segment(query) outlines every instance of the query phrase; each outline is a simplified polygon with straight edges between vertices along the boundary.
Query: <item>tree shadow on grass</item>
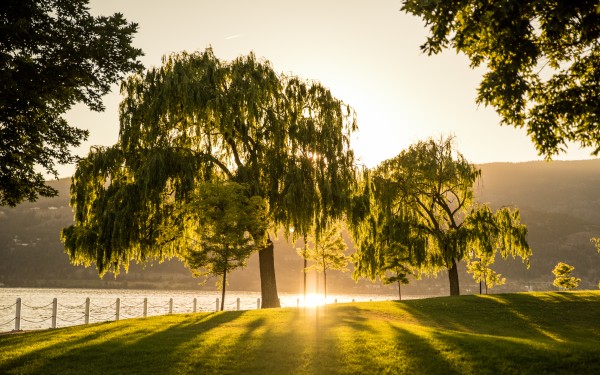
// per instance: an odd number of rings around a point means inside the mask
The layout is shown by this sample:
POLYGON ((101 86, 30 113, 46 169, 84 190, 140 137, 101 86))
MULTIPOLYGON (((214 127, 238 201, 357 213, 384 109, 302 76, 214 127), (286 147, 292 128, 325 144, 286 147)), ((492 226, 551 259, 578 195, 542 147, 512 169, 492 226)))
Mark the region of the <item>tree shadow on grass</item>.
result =
POLYGON ((594 333, 594 328, 584 323, 592 320, 589 314, 594 311, 600 315, 600 305, 597 299, 579 298, 575 296, 553 296, 554 293, 548 295, 551 301, 536 295, 524 293, 507 295, 465 296, 458 299, 451 297, 445 297, 419 301, 401 302, 396 302, 420 324, 439 329, 452 330, 461 332, 551 341, 576 341, 594 333), (569 325, 572 329, 564 329, 569 325))
POLYGON ((398 339, 404 342, 403 350, 409 362, 405 373, 442 374, 558 374, 585 374, 600 373, 600 361, 598 348, 580 347, 575 347, 558 344, 551 345, 534 343, 530 340, 524 340, 467 333, 433 330, 428 333, 413 334, 409 329, 398 328, 398 339))
POLYGON ((290 312, 285 322, 280 326, 269 325, 258 335, 238 341, 238 347, 250 348, 240 360, 240 369, 245 369, 250 373, 339 374, 369 374, 396 373, 389 370, 394 368, 396 342, 382 338, 382 334, 389 339, 389 334, 380 331, 380 327, 364 316, 362 309, 349 305, 329 306, 315 308, 299 309, 290 312), (273 363, 265 362, 265 358, 274 357, 284 359, 273 363))
POLYGON ((130 374, 143 373, 170 373, 173 365, 180 361, 178 348, 187 343, 200 340, 210 335, 212 330, 238 318, 245 312, 228 312, 227 314, 217 313, 155 317, 143 323, 142 318, 110 323, 113 327, 99 327, 89 327, 90 331, 95 328, 93 333, 82 335, 39 350, 26 351, 0 367, 0 372, 52 374, 56 373, 65 374, 103 373, 111 374, 126 373, 130 374))
POLYGON ((62 333, 70 331, 77 330, 72 336, 67 334, 67 338, 61 341, 55 342, 57 330, 53 329, 28 333, 21 333, 0 338, 0 346, 15 348, 19 349, 8 354, 8 359, 4 360, 0 365, 0 373, 10 372, 41 373, 40 369, 44 366, 46 362, 67 352, 72 348, 81 346, 102 338, 107 335, 112 336, 122 331, 122 327, 116 326, 109 328, 105 327, 111 322, 105 322, 94 324, 83 329, 70 327, 61 329, 62 333))

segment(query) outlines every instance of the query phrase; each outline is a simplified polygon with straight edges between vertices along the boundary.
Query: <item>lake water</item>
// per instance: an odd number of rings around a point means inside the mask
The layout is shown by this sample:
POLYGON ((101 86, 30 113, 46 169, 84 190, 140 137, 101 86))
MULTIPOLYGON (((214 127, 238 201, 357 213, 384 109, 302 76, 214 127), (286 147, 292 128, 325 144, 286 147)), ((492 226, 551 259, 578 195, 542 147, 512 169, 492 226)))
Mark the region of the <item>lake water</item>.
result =
MULTIPOLYGON (((116 317, 117 297, 119 301, 119 319, 143 317, 144 299, 147 299, 147 316, 165 315, 169 313, 171 298, 172 300, 172 313, 192 313, 194 308, 194 299, 196 299, 196 311, 216 311, 216 298, 221 296, 220 292, 214 291, 179 290, 132 290, 110 289, 54 289, 32 288, 0 288, 0 332, 12 331, 15 327, 16 303, 17 298, 21 298, 21 317, 20 326, 22 330, 46 329, 52 327, 53 299, 57 299, 56 327, 63 327, 84 324, 86 298, 90 298, 89 322, 113 321, 116 317)), ((256 309, 260 292, 228 291, 225 300, 225 310, 235 310, 239 307, 236 299, 240 298, 240 310, 256 309)), ((328 294, 327 303, 379 301, 398 299, 395 295, 355 294, 328 294)), ((281 306, 286 307, 305 306, 302 294, 279 293, 281 306)), ((305 305, 310 306, 324 303, 323 296, 309 294, 305 305)), ((407 299, 420 298, 415 296, 408 296, 407 299)))

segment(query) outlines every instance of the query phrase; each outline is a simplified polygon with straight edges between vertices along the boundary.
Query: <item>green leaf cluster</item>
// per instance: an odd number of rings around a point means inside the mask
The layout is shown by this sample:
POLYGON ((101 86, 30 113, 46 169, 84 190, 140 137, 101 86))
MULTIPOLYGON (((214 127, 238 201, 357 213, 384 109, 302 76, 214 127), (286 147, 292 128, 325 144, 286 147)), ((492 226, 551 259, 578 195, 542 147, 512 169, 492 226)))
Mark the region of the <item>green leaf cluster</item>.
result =
POLYGON ((305 249, 298 249, 299 254, 308 260, 315 263, 307 268, 306 271, 315 270, 321 272, 325 272, 329 270, 347 271, 348 258, 345 254, 347 246, 342 237, 342 226, 339 221, 328 226, 318 238, 314 237, 308 237, 308 243, 305 249))
POLYGON ((555 281, 554 279, 553 285, 563 289, 568 290, 577 288, 579 283, 582 279, 571 276, 571 272, 574 270, 574 266, 571 266, 563 262, 559 262, 555 267, 552 272, 555 276, 555 281))
POLYGON ((470 59, 472 68, 484 65, 486 70, 478 89, 477 103, 482 103, 493 107, 501 117, 503 124, 526 128, 539 153, 549 158, 565 150, 568 142, 577 142, 580 146, 593 147, 593 155, 598 155, 600 148, 600 79, 597 68, 600 64, 600 16, 597 0, 516 0, 496 1, 470 0, 453 1, 439 0, 404 0, 402 10, 422 18, 429 30, 429 34, 421 49, 429 54, 436 54, 449 47, 464 54, 470 59))
POLYGON ((198 197, 186 207, 190 211, 186 219, 192 221, 189 226, 195 230, 184 238, 187 251, 180 250, 185 261, 195 276, 223 276, 235 268, 244 267, 249 256, 254 252, 263 247, 266 240, 265 235, 268 213, 268 206, 265 200, 259 196, 248 197, 247 190, 244 186, 233 182, 214 183, 208 182, 200 185, 198 197))
POLYGON ((37 1, 29 0, 4 0, 0 9, 0 204, 14 206, 26 199, 34 202, 38 196, 55 196, 57 191, 45 184, 43 174, 37 167, 50 174, 57 175, 55 164, 74 163, 77 159, 70 150, 88 137, 88 131, 69 125, 62 115, 78 102, 84 103, 92 110, 101 112, 104 108, 101 99, 109 91, 112 84, 120 80, 124 75, 141 69, 142 65, 137 59, 143 52, 131 45, 138 26, 134 23, 130 23, 119 13, 109 16, 91 16, 87 5, 90 0, 72 0, 68 1, 52 0, 37 1))
MULTIPOLYGON (((276 73, 268 61, 257 59, 252 53, 230 61, 221 61, 209 47, 205 52, 179 53, 164 57, 162 66, 128 77, 121 85, 120 123, 119 140, 113 147, 93 149, 87 157, 80 160, 72 182, 71 203, 75 210, 75 225, 62 231, 67 251, 75 263, 88 264, 95 263, 101 273, 127 265, 132 260, 162 259, 179 255, 186 243, 182 239, 197 231, 197 221, 188 219, 207 183, 227 181, 243 185, 248 198, 262 199, 269 209, 264 219, 270 228, 295 228, 294 236, 302 236, 314 230, 318 232, 331 220, 342 216, 347 206, 354 181, 354 157, 350 147, 350 135, 357 129, 355 112, 319 83, 276 73)), ((259 233, 253 238, 264 238, 259 233)))
MULTIPOLYGON (((351 219, 353 236, 357 245, 355 277, 364 276, 371 278, 382 277, 389 266, 401 264, 415 273, 436 274, 443 269, 456 272, 456 264, 474 252, 492 259, 499 250, 503 258, 519 256, 526 262, 532 252, 526 240, 527 228, 521 223, 518 210, 503 208, 494 212, 486 205, 478 205, 473 202, 473 187, 481 172, 454 149, 453 139, 449 137, 438 140, 431 139, 414 144, 394 158, 385 161, 373 170, 365 172, 353 204, 351 219)), ((449 277, 458 290, 458 273, 455 278, 449 277)))

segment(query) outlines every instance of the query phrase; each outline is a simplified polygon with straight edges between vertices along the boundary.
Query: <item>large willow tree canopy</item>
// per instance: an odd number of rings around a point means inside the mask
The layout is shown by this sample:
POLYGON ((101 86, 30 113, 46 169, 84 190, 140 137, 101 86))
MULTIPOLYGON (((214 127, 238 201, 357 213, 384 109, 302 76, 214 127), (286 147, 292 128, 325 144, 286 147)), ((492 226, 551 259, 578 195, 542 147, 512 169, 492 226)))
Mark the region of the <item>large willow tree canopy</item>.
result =
POLYGON ((372 279, 384 276, 386 267, 391 262, 396 263, 400 260, 415 273, 436 273, 443 269, 449 270, 451 291, 458 293, 458 275, 455 264, 473 252, 490 255, 499 251, 504 258, 518 256, 526 261, 532 253, 526 240, 527 228, 521 223, 518 210, 506 208, 493 212, 488 206, 474 204, 473 187, 480 175, 480 170, 470 163, 454 148, 452 137, 437 141, 432 139, 414 144, 394 158, 385 161, 373 170, 365 173, 353 203, 351 227, 357 250, 355 256, 355 277, 364 276, 372 279))
POLYGON ((75 210, 75 225, 63 231, 67 251, 75 263, 95 263, 101 273, 127 265, 130 260, 162 259, 178 254, 176 236, 185 230, 184 206, 193 201, 202 182, 228 180, 247 185, 249 195, 264 198, 270 209, 268 217, 270 225, 294 228, 294 234, 301 236, 341 215, 349 200, 349 192, 354 179, 353 165, 354 159, 350 146, 350 134, 357 129, 354 111, 319 83, 276 73, 268 62, 257 59, 253 54, 228 61, 217 60, 210 48, 203 52, 174 54, 164 58, 162 66, 131 76, 122 83, 121 92, 124 98, 120 106, 120 130, 118 144, 107 148, 97 148, 79 162, 72 184, 72 205, 75 210))

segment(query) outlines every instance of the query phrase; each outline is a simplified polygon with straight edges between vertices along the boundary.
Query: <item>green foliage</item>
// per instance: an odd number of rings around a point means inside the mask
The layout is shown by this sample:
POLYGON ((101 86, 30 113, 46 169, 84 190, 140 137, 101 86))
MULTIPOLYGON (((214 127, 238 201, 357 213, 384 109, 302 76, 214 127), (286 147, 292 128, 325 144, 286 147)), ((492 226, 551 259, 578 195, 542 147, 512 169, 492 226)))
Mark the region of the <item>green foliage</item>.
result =
POLYGON ((355 276, 366 276, 372 278, 380 275, 390 259, 402 260, 406 266, 422 273, 434 274, 445 267, 449 272, 451 294, 458 294, 458 277, 456 263, 464 258, 471 249, 491 257, 499 249, 503 258, 519 256, 526 261, 532 252, 526 241, 527 228, 520 223, 519 210, 501 209, 494 214, 487 205, 476 206, 473 202, 473 185, 480 175, 480 171, 453 148, 453 138, 436 140, 431 139, 419 142, 392 159, 386 160, 370 173, 366 173, 354 201, 351 220, 353 234, 357 247, 355 276))
POLYGON ((191 227, 195 227, 196 238, 185 236, 184 240, 187 244, 187 251, 182 251, 185 262, 195 276, 221 276, 220 285, 222 291, 221 310, 224 309, 227 274, 238 267, 245 267, 247 260, 252 253, 265 246, 265 234, 268 223, 268 207, 266 201, 259 196, 247 197, 247 188, 234 182, 206 183, 199 185, 199 197, 186 207, 189 211, 188 220, 192 221, 191 227))
POLYGON ((196 230, 194 222, 187 219, 189 205, 199 195, 204 182, 232 181, 246 186, 248 196, 263 199, 269 207, 267 220, 271 227, 295 228, 294 235, 302 235, 323 227, 328 220, 341 216, 348 203, 354 177, 350 135, 356 128, 355 114, 351 108, 331 95, 330 91, 318 83, 275 73, 269 62, 259 60, 252 54, 229 61, 218 60, 210 48, 203 52, 173 54, 164 58, 162 66, 131 76, 122 83, 121 92, 124 98, 120 105, 120 131, 118 143, 112 147, 95 149, 78 163, 71 190, 71 204, 75 210, 75 225, 62 231, 66 249, 74 263, 96 264, 100 273, 126 267, 130 260, 163 259, 178 255, 184 245, 183 238, 196 230))
POLYGON ((309 237, 309 243, 306 248, 299 251, 301 255, 306 255, 306 259, 315 263, 306 269, 307 271, 314 270, 325 272, 330 269, 332 270, 347 271, 348 258, 345 254, 347 247, 342 237, 342 227, 339 222, 334 224, 329 225, 318 238, 313 237, 309 237))
POLYGON ((552 272, 555 276, 554 285, 560 288, 567 290, 576 289, 581 279, 571 276, 570 275, 574 268, 574 267, 560 261, 555 267, 552 272))
POLYGON ((506 280, 502 275, 496 272, 490 268, 490 265, 494 263, 494 257, 484 257, 477 260, 469 260, 467 264, 467 272, 472 273, 474 281, 481 283, 481 282, 485 283, 486 293, 488 288, 492 288, 496 285, 501 285, 505 284, 506 280))
POLYGON ((142 69, 142 65, 137 59, 143 53, 130 45, 137 30, 137 23, 127 23, 122 14, 94 17, 89 14, 88 0, 57 1, 5 0, 0 10, 0 82, 0 184, 0 205, 14 206, 26 199, 34 202, 38 196, 55 196, 57 191, 45 184, 43 174, 35 167, 40 167, 46 172, 57 176, 55 163, 72 163, 77 160, 70 150, 88 137, 88 131, 70 126, 62 116, 77 102, 84 102, 91 110, 100 111, 104 109, 101 99, 124 74, 142 69))
POLYGON ((187 252, 183 252, 183 256, 187 264, 196 276, 221 276, 238 267, 244 267, 249 256, 263 246, 265 241, 264 234, 267 226, 268 208, 266 203, 260 196, 248 197, 246 188, 239 184, 231 182, 224 183, 204 183, 199 186, 199 198, 188 205, 190 211, 188 219, 195 222, 189 227, 195 227, 194 236, 183 239, 187 242, 187 252))
POLYGON ((347 272, 348 258, 345 254, 347 250, 347 246, 342 237, 342 223, 338 221, 327 226, 321 234, 308 238, 309 243, 302 249, 297 252, 307 260, 315 263, 304 270, 306 271, 315 270, 318 272, 323 272, 324 277, 325 295, 325 299, 327 294, 327 270, 335 270, 347 272))
POLYGON ((600 253, 600 238, 592 238, 591 241, 594 245, 599 253, 600 253))
POLYGON ((429 29, 429 35, 421 49, 429 54, 436 54, 449 47, 463 53, 470 59, 472 68, 484 65, 487 69, 478 89, 477 103, 493 106, 505 124, 526 128, 540 154, 550 157, 563 151, 569 141, 594 148, 593 155, 600 153, 600 129, 599 110, 600 78, 597 68, 600 64, 600 15, 597 11, 599 2, 592 0, 573 1, 569 0, 548 1, 544 0, 511 0, 496 2, 474 0, 456 1, 434 0, 429 1, 413 0, 404 0, 402 10, 422 18, 429 29))

